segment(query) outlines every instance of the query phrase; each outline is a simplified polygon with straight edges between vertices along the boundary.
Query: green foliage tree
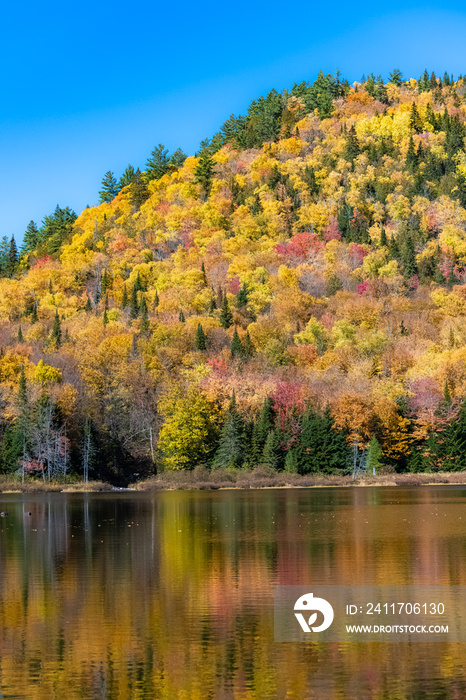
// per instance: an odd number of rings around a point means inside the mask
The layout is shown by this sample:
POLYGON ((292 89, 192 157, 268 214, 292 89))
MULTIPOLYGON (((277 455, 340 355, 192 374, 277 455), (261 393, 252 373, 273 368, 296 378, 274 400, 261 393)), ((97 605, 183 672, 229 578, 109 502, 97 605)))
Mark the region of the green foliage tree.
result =
POLYGON ((133 167, 130 163, 124 171, 119 180, 118 185, 118 191, 122 190, 123 188, 128 187, 133 183, 136 174, 133 167))
POLYGON ((24 255, 36 249, 39 243, 40 239, 40 233, 35 222, 31 220, 28 225, 24 234, 23 241, 21 248, 21 254, 24 255))
POLYGON ((170 167, 170 160, 167 149, 161 144, 155 147, 146 163, 145 175, 148 182, 154 179, 158 179, 168 172, 170 167))
POLYGON ((233 315, 231 311, 229 306, 227 297, 225 295, 223 302, 220 314, 220 322, 223 328, 228 329, 233 323, 233 315))
POLYGON ((59 349, 61 345, 62 341, 62 336, 61 323, 60 318, 58 312, 58 308, 55 315, 50 339, 52 344, 55 349, 59 349))
POLYGON ((101 189, 99 192, 99 199, 100 203, 111 202, 118 193, 119 191, 118 183, 112 171, 107 171, 104 176, 101 183, 101 189))
POLYGON ((203 329, 202 325, 199 323, 197 327, 196 335, 195 340, 195 349, 199 351, 204 351, 207 349, 206 340, 206 336, 203 329))

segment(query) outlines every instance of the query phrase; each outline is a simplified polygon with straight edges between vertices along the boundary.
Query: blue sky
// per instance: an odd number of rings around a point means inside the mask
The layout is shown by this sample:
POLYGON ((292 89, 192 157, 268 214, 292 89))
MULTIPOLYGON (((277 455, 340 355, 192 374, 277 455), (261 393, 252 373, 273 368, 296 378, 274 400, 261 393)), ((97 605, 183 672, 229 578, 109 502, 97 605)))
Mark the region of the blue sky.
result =
POLYGON ((0 235, 14 236, 19 241, 30 218, 38 223, 59 204, 76 210, 97 203, 101 180, 107 169, 119 176, 128 163, 142 169, 153 147, 161 142, 172 152, 179 146, 192 155, 202 139, 213 134, 230 114, 244 112, 251 100, 273 88, 282 89, 302 80, 313 80, 320 69, 333 73, 338 67, 351 82, 372 71, 386 77, 395 66, 401 69, 405 77, 418 77, 424 69, 466 74, 466 53, 463 48, 466 29, 466 12, 462 3, 394 2, 382 8, 373 2, 345 3, 279 2, 191 3, 153 3, 142 0, 136 3, 82 1, 72 5, 44 0, 0 9, 0 54, 2 70, 0 122, 0 235))

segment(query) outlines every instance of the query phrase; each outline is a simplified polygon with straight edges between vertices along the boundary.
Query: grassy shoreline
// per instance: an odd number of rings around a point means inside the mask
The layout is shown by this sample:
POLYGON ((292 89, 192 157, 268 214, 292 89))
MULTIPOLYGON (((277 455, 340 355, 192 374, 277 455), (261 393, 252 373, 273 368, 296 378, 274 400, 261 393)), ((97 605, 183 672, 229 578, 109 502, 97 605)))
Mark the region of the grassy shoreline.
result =
POLYGON ((100 481, 62 483, 58 482, 44 483, 38 480, 28 480, 23 483, 5 476, 0 478, 0 494, 54 492, 70 493, 89 492, 154 491, 179 490, 216 490, 235 489, 242 490, 264 488, 311 488, 334 487, 405 486, 450 485, 466 485, 466 472, 409 473, 399 474, 363 475, 354 480, 349 476, 316 474, 303 476, 285 473, 277 473, 265 468, 260 467, 248 472, 237 470, 219 470, 211 472, 205 469, 199 468, 192 471, 176 472, 166 472, 131 484, 126 488, 116 487, 108 483, 100 481))

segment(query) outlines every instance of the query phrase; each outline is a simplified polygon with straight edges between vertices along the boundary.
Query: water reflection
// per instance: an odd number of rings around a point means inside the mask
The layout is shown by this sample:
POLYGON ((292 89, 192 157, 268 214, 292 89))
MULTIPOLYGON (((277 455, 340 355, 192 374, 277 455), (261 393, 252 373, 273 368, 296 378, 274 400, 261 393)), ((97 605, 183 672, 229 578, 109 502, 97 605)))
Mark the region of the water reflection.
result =
POLYGON ((278 584, 338 583, 343 584, 466 584, 466 490, 456 487, 417 488, 391 488, 189 492, 137 494, 2 496, 0 509, 10 514, 0 521, 0 693, 5 697, 36 699, 62 698, 202 700, 213 699, 270 700, 289 698, 405 700, 466 697, 463 644, 277 644, 273 642, 273 585, 278 584))

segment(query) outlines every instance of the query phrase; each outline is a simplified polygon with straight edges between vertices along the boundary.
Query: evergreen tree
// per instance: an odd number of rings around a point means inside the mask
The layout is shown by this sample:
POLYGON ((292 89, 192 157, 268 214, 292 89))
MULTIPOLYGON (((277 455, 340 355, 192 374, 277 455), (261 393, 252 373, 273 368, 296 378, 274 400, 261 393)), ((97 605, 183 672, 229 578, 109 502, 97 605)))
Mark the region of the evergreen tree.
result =
POLYGON ((417 273, 417 267, 415 250, 414 241, 412 236, 407 236, 406 240, 405 240, 402 252, 402 261, 404 270, 404 274, 406 278, 410 278, 417 273))
POLYGON ((131 296, 130 307, 130 319, 133 320, 137 318, 140 310, 139 306, 137 290, 133 285, 131 296))
POLYGON ((118 184, 113 172, 111 171, 107 171, 102 180, 101 186, 101 190, 99 192, 99 199, 100 203, 111 202, 118 193, 119 191, 118 184))
POLYGON ((182 167, 187 157, 187 155, 183 152, 181 148, 178 148, 170 157, 169 162, 171 166, 178 168, 182 167))
POLYGON ((353 163, 355 159, 360 154, 360 148, 358 139, 354 125, 352 125, 348 133, 345 154, 347 160, 353 163))
POLYGON ((90 312, 92 309, 92 304, 89 295, 87 295, 87 299, 85 307, 85 310, 86 312, 90 312))
POLYGON ((213 174, 213 170, 215 163, 211 154, 208 150, 204 150, 200 155, 198 163, 195 169, 195 181, 201 185, 205 200, 209 196, 212 184, 213 174))
POLYGON ((231 353, 231 357, 234 358, 238 357, 242 357, 243 353, 243 346, 237 330, 236 325, 235 327, 230 347, 231 353))
POLYGON ((381 458, 383 454, 381 447, 375 435, 371 439, 369 446, 367 460, 367 470, 373 474, 373 475, 377 474, 380 469, 381 465, 381 458))
POLYGON ((35 302, 34 302, 32 306, 32 308, 30 316, 30 321, 31 325, 32 325, 38 321, 38 317, 37 306, 35 302))
POLYGON ((204 286, 205 285, 207 285, 207 278, 206 273, 205 266, 204 262, 202 262, 201 269, 203 281, 204 286))
POLYGON ((104 270, 102 274, 100 286, 101 290, 101 294, 104 295, 106 294, 111 285, 111 281, 110 276, 104 268, 104 270))
POLYGON ((229 306, 227 297, 225 295, 223 303, 220 314, 220 322, 223 328, 228 329, 233 323, 233 315, 231 311, 229 306))
POLYGON ((149 321, 148 313, 148 309, 144 293, 143 295, 142 293, 140 309, 141 313, 141 333, 145 334, 145 335, 149 333, 150 326, 149 321))
POLYGON ((155 147, 146 163, 145 173, 147 182, 148 182, 154 179, 159 179, 170 170, 170 159, 168 155, 168 151, 161 143, 156 147, 155 147))
POLYGON ((185 321, 185 317, 183 311, 181 310, 179 314, 179 322, 180 322, 184 323, 185 321))
POLYGON ((6 263, 6 276, 11 278, 15 273, 18 261, 18 253, 15 241, 12 235, 9 246, 6 263))
POLYGON ((243 343, 243 353, 245 357, 250 357, 254 354, 255 350, 254 346, 250 337, 249 331, 247 331, 243 343))
POLYGON ((387 247, 388 245, 388 241, 386 233, 385 228, 382 228, 381 232, 380 245, 383 247, 387 247))
POLYGON ((199 351, 204 351, 207 349, 206 342, 206 338, 202 325, 199 323, 197 328, 195 340, 195 349, 199 351))
POLYGON ((303 417, 299 441, 296 450, 300 474, 319 472, 328 473, 342 472, 346 470, 349 457, 349 450, 344 433, 334 428, 334 422, 328 406, 322 415, 314 409, 309 409, 303 417))
POLYGON ((20 324, 18 331, 18 336, 17 336, 19 344, 24 342, 24 339, 21 326, 20 324))
POLYGON ((157 289, 155 289, 154 302, 154 307, 157 308, 159 304, 159 298, 158 294, 157 289))
POLYGON ((61 208, 58 204, 53 213, 44 217, 40 231, 40 245, 44 247, 44 252, 52 255, 57 252, 62 244, 71 237, 73 225, 77 217, 76 213, 68 207, 61 208))
POLYGON ((118 189, 119 191, 126 187, 130 186, 133 182, 135 178, 135 171, 132 165, 128 165, 119 180, 118 185, 118 189))
POLYGON ((285 471, 289 473, 298 473, 299 469, 299 465, 296 451, 293 449, 291 449, 286 452, 284 467, 285 471))
POLYGON ((128 305, 128 297, 126 283, 125 283, 123 288, 122 299, 122 306, 121 304, 123 311, 128 305))
POLYGON ((230 403, 220 435, 218 447, 214 457, 212 467, 217 468, 240 467, 244 460, 245 455, 244 436, 245 428, 244 423, 237 410, 236 403, 235 392, 233 392, 230 403))
POLYGON ((396 68, 392 72, 389 77, 391 83, 392 83, 398 86, 402 84, 403 78, 402 74, 400 70, 396 68))
POLYGON ((132 205, 138 209, 147 199, 149 195, 147 187, 147 183, 145 178, 141 172, 139 168, 135 171, 133 179, 129 187, 130 199, 132 205))
POLYGON ((410 139, 407 153, 406 158, 406 167, 410 172, 414 172, 418 165, 418 158, 417 153, 415 149, 413 137, 411 135, 410 139))
POLYGON ((108 309, 104 308, 103 319, 103 323, 105 327, 108 323, 108 315, 107 310, 108 309))
POLYGON ((272 469, 277 470, 282 466, 282 455, 280 443, 280 434, 278 430, 272 429, 268 434, 265 442, 261 461, 272 469))
POLYGON ((237 295, 237 306, 239 307, 246 306, 248 302, 248 288, 246 283, 243 283, 237 295))
POLYGON ((213 312, 217 309, 217 305, 215 299, 215 297, 212 297, 209 304, 209 314, 213 314, 213 312))
POLYGON ((8 259, 9 247, 10 245, 7 237, 4 235, 0 241, 0 276, 5 277, 7 274, 8 259))
POLYGON ((28 225, 24 234, 21 250, 22 255, 26 254, 36 249, 39 243, 40 239, 40 233, 35 222, 31 220, 28 225))
POLYGON ((51 336, 51 341, 55 348, 57 349, 61 346, 62 338, 61 324, 57 308, 54 319, 51 336))

